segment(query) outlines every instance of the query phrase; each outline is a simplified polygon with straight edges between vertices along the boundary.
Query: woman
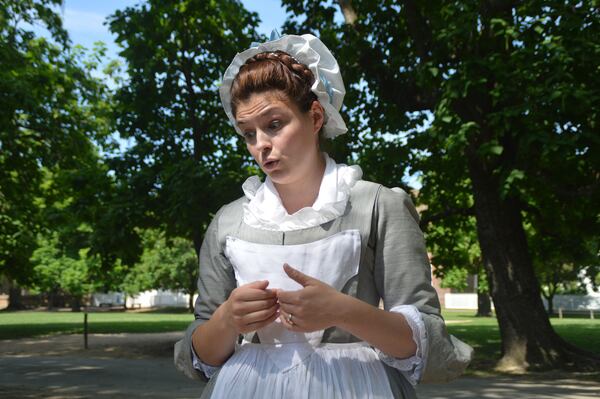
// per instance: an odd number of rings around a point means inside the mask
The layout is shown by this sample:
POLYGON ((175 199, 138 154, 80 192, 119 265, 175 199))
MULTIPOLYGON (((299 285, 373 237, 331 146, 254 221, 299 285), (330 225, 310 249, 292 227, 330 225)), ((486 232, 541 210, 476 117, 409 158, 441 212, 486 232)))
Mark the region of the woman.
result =
POLYGON ((196 320, 188 329, 184 340, 176 346, 176 365, 192 378, 211 379, 201 397, 415 398, 414 384, 421 380, 447 380, 460 374, 470 359, 472 348, 447 335, 435 292, 430 283, 430 268, 416 212, 407 193, 360 180, 360 167, 338 164, 319 150, 319 135, 332 138, 347 131, 339 112, 345 90, 336 60, 322 42, 312 35, 286 35, 252 47, 236 56, 224 76, 220 92, 223 105, 238 134, 242 135, 250 153, 267 176, 264 183, 254 176, 243 184, 244 197, 221 208, 210 225, 200 253, 199 297, 195 309, 196 320), (381 299, 385 310, 378 308, 381 299))

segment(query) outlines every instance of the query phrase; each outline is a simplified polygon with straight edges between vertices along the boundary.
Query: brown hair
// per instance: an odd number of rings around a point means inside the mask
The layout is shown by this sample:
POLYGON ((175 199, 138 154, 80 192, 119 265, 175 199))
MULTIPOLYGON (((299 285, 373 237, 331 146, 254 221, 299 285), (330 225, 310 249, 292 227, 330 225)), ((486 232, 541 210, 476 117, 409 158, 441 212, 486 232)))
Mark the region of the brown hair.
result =
POLYGON ((308 112, 313 101, 317 100, 317 96, 310 90, 314 80, 314 75, 307 66, 299 62, 288 54, 280 50, 260 53, 248 59, 241 67, 233 82, 231 89, 231 106, 233 115, 236 115, 238 105, 249 99, 252 94, 275 90, 283 93, 303 112, 308 112))

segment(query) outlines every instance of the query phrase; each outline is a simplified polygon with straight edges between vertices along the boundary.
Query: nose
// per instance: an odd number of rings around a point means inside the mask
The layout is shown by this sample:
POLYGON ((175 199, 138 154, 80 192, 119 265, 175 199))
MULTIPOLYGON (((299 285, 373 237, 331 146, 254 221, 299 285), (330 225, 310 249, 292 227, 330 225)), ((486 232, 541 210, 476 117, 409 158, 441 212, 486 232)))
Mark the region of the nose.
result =
POLYGON ((257 128, 256 133, 256 149, 261 152, 271 149, 272 145, 271 138, 268 134, 257 128))

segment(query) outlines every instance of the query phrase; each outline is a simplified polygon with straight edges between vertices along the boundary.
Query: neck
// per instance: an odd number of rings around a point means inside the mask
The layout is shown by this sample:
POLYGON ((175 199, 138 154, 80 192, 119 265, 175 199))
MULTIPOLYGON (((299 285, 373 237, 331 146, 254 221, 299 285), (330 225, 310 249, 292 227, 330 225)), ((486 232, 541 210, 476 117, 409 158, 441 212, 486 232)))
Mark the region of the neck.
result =
POLYGON ((324 158, 319 151, 315 164, 315 167, 306 173, 301 180, 290 184, 274 184, 281 199, 282 203, 288 214, 292 214, 303 208, 312 206, 318 197, 320 186, 324 175, 326 163, 324 158))

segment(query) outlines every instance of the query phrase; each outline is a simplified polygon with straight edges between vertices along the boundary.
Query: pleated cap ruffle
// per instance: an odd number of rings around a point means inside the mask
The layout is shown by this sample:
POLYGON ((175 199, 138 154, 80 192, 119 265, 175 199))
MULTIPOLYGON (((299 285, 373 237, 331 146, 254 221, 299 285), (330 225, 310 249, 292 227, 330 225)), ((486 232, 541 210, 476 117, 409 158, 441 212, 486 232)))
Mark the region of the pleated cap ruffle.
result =
POLYGON ((231 86, 241 67, 247 60, 257 54, 264 52, 283 51, 308 67, 315 77, 311 90, 317 97, 325 112, 325 122, 323 128, 323 135, 328 138, 333 138, 347 132, 347 127, 339 112, 341 108, 345 94, 345 88, 338 63, 329 50, 318 38, 310 34, 299 35, 285 35, 275 40, 268 41, 260 44, 255 44, 250 48, 236 55, 224 74, 219 91, 223 107, 230 121, 238 134, 243 135, 237 124, 231 110, 231 86))

